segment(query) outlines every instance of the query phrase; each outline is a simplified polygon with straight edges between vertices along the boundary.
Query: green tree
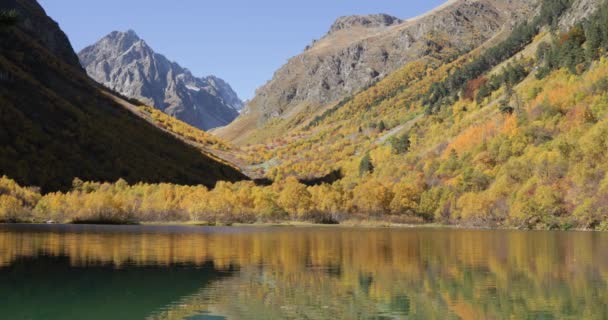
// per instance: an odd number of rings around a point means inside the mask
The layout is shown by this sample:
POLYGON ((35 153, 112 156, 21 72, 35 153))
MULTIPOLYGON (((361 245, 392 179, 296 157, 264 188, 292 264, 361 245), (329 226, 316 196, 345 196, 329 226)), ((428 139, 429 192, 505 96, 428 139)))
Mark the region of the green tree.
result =
POLYGON ((410 147, 410 137, 408 133, 406 133, 398 137, 393 137, 390 141, 393 153, 396 154, 402 154, 408 152, 410 147))
POLYGON ((384 121, 382 120, 379 122, 377 127, 380 132, 384 132, 387 129, 384 121))
POLYGON ((364 157, 361 159, 359 167, 359 173, 361 177, 367 173, 372 173, 374 169, 373 163, 372 163, 370 154, 366 153, 364 157))

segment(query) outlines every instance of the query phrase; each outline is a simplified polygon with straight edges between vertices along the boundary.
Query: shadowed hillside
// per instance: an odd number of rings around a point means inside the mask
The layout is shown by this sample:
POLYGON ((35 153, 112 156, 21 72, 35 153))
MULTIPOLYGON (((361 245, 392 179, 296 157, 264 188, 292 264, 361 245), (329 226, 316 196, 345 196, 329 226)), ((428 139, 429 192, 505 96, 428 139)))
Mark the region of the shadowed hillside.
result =
POLYGON ((0 3, 0 10, 15 10, 18 16, 16 26, 3 25, 0 34, 0 174, 7 174, 23 184, 40 186, 45 191, 64 189, 70 186, 74 177, 90 180, 116 180, 122 177, 128 181, 167 182, 213 186, 217 180, 238 181, 246 178, 243 174, 231 167, 212 160, 193 147, 156 128, 122 107, 102 92, 94 82, 87 77, 65 35, 34 0, 7 0, 0 3))

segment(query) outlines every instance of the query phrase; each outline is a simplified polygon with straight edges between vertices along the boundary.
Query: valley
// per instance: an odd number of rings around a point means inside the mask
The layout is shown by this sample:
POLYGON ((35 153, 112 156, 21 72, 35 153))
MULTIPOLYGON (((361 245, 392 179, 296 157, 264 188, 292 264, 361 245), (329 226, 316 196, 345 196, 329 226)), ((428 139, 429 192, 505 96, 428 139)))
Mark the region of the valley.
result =
MULTIPOLYGON (((39 193, 26 181, 13 181, 9 170, 1 182, 9 203, 1 211, 5 221, 34 221, 132 223, 163 221, 221 224, 302 221, 325 223, 361 221, 415 224, 433 223, 474 227, 605 230, 608 226, 605 140, 607 63, 605 56, 608 39, 602 27, 607 22, 606 5, 595 4, 595 11, 577 1, 516 1, 509 4, 485 1, 452 1, 419 18, 404 21, 388 15, 340 17, 321 40, 314 42, 301 56, 291 59, 243 110, 237 120, 208 134, 134 97, 125 97, 103 89, 103 95, 165 134, 193 148, 210 160, 241 173, 245 182, 219 180, 215 184, 187 186, 167 180, 162 185, 145 181, 92 179, 74 174, 72 186, 59 193, 39 193), (307 59, 316 55, 322 65, 326 59, 339 59, 353 47, 360 48, 354 68, 346 73, 302 74, 297 68, 311 67, 307 59), (406 49, 386 53, 389 58, 367 80, 357 73, 377 63, 377 48, 408 33, 413 39, 406 49), (463 38, 452 38, 450 28, 467 30, 463 38), (307 85, 328 83, 325 93, 307 85), (361 82, 347 84, 334 76, 361 82), (467 14, 482 18, 472 23, 467 14), (443 32, 426 30, 439 27, 443 32), (531 14, 535 19, 522 19, 531 14)), ((132 32, 110 36, 139 38, 132 32)))
POLYGON ((137 0, 78 1, 74 0, 0 0, 0 297, 1 319, 176 319, 464 319, 606 319, 608 295, 608 0, 475 0, 327 2, 311 0, 304 3, 273 0, 180 1, 171 3, 137 0), (385 7, 392 14, 368 14, 385 7))

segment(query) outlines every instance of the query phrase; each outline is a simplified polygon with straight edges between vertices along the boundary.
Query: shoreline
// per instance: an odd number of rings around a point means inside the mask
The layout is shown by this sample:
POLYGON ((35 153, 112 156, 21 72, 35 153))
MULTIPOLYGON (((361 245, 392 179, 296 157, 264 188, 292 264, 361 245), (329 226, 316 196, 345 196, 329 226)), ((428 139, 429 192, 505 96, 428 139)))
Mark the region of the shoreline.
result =
POLYGON ((385 221, 348 220, 337 224, 322 224, 310 222, 293 221, 275 222, 249 223, 238 223, 222 225, 222 224, 217 225, 191 221, 168 221, 132 223, 117 224, 109 223, 56 223, 34 222, 0 222, 0 225, 37 225, 60 226, 90 226, 145 227, 149 226, 184 227, 190 227, 195 228, 199 227, 216 228, 323 228, 346 228, 377 229, 438 229, 496 231, 557 231, 566 232, 570 231, 583 232, 608 232, 604 230, 582 229, 574 228, 566 230, 562 229, 527 229, 511 227, 498 227, 467 225, 432 223, 411 224, 403 223, 393 223, 385 221))
POLYGON ((419 224, 407 223, 394 223, 383 221, 377 221, 349 220, 344 222, 335 224, 322 224, 310 222, 290 221, 271 223, 236 223, 229 225, 210 225, 191 222, 144 222, 138 225, 145 226, 162 226, 207 227, 232 227, 236 228, 243 227, 250 227, 269 228, 273 227, 282 228, 286 227, 303 228, 319 227, 324 228, 354 228, 377 229, 445 229, 468 230, 501 231, 560 231, 565 232, 569 231, 586 232, 608 232, 600 230, 572 228, 567 230, 561 229, 527 229, 512 227, 495 227, 485 226, 465 225, 434 223, 423 223, 419 224))

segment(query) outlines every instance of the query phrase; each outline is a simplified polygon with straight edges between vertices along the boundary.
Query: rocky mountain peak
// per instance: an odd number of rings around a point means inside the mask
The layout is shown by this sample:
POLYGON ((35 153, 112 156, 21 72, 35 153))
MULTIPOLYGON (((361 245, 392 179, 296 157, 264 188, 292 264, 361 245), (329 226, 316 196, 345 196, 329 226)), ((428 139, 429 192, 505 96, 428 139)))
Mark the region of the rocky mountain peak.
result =
POLYGON ((385 14, 374 14, 370 15, 365 15, 363 16, 359 15, 345 16, 338 18, 330 28, 329 34, 331 34, 338 31, 355 27, 363 27, 368 28, 385 27, 394 25, 399 24, 403 22, 403 20, 393 16, 385 14))
POLYGON ((128 97, 137 99, 194 126, 205 130, 226 125, 235 119, 243 105, 237 95, 225 81, 213 76, 197 78, 187 69, 157 53, 142 39, 132 29, 125 32, 114 31, 109 34, 94 44, 82 50, 79 54, 80 61, 91 78, 104 85, 128 97))
POLYGON ((109 35, 109 40, 118 43, 121 49, 125 50, 137 43, 144 41, 131 29, 125 32, 120 32, 116 31, 109 35))
POLYGON ((141 39, 134 30, 130 29, 124 32, 118 31, 114 31, 107 35, 106 37, 107 39, 112 41, 121 42, 121 41, 127 44, 132 44, 140 40, 142 40, 141 39))

